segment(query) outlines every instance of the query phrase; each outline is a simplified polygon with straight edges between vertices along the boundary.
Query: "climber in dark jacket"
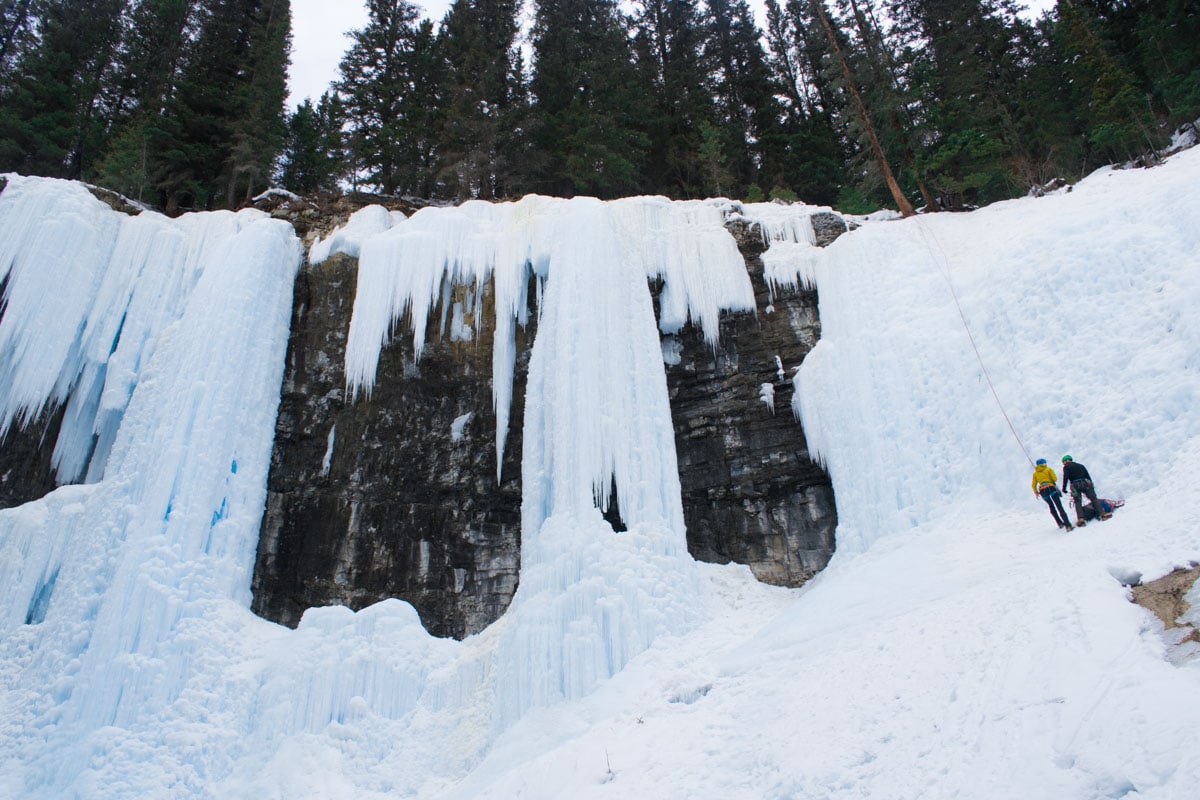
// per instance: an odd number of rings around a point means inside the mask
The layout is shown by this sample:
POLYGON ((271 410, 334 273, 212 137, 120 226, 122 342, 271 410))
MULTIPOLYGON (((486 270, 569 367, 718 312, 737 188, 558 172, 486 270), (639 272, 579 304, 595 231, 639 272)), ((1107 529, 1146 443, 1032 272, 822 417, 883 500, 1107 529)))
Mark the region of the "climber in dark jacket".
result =
POLYGON ((1085 466, 1073 460, 1070 454, 1062 456, 1063 485, 1061 490, 1066 493, 1069 485, 1076 512, 1077 520, 1077 526, 1081 527, 1086 524, 1082 516, 1082 496, 1086 496, 1092 505, 1099 513, 1098 519, 1105 520, 1112 516, 1111 512, 1103 512, 1101 504, 1097 498, 1092 480, 1085 466))

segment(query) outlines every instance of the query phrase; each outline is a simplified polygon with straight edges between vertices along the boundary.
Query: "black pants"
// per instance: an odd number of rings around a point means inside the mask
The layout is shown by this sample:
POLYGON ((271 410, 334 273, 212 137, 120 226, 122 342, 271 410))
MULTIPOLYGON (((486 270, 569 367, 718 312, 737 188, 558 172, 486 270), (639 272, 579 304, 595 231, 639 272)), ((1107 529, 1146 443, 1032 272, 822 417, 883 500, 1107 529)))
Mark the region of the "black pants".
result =
POLYGON ((1070 487, 1077 517, 1077 519, 1082 519, 1081 512, 1083 506, 1081 496, 1086 496, 1090 502, 1098 520, 1103 512, 1104 513, 1096 494, 1094 488, 1092 481, 1085 479, 1079 479, 1070 482, 1070 487))
POLYGON ((1061 493, 1054 487, 1046 487, 1040 494, 1050 508, 1051 513, 1059 527, 1065 527, 1069 525, 1068 516, 1061 503, 1061 493))

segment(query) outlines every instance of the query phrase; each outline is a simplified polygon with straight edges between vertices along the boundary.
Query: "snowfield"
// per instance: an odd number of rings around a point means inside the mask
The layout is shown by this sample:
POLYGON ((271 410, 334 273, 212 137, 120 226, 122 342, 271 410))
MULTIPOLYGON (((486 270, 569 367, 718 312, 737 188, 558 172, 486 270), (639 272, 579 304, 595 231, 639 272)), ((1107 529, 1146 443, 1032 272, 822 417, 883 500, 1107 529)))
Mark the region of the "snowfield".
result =
MULTIPOLYGON (((1200 147, 1150 170, 1098 171, 1068 191, 962 213, 869 223, 819 251, 804 233, 809 207, 528 198, 515 204, 425 210, 408 220, 370 209, 313 251, 353 250, 371 287, 351 325, 352 393, 369 393, 383 337, 407 307, 423 322, 450 282, 498 281, 501 317, 484 321, 456 308, 454 327, 495 324, 497 376, 510 369, 512 326, 540 312, 526 403, 521 587, 506 616, 462 643, 428 636, 410 605, 393 599, 363 610, 311 609, 294 632, 250 614, 249 589, 282 373, 298 244, 287 227, 258 214, 123 218, 73 184, 12 176, 0 199, 0 275, 8 300, 0 326, 0 431, 71 397, 59 474, 89 481, 0 514, 0 798, 229 798, 295 800, 550 798, 1192 800, 1200 790, 1200 644, 1182 643, 1131 601, 1127 583, 1200 560, 1200 274, 1200 147), (696 564, 686 552, 659 336, 687 320, 710 327, 720 309, 746 308, 746 285, 732 268, 720 221, 732 211, 763 222, 773 241, 764 261, 777 292, 805 282, 819 288, 823 339, 794 373, 796 414, 833 479, 839 511, 838 552, 830 566, 801 590, 762 586, 743 567, 696 564), (1034 458, 1057 467, 1064 452, 1088 466, 1100 496, 1127 500, 1111 520, 1062 534, 1028 486, 1034 458), (630 492, 630 532, 614 535, 591 500, 615 472, 630 492), (672 313, 655 326, 644 276, 660 275, 673 293, 672 313), (537 281, 540 310, 518 307, 528 281, 537 281)), ((496 403, 505 415, 511 386, 496 381, 496 403)), ((1200 590, 1193 590, 1191 620, 1200 624, 1200 590)))

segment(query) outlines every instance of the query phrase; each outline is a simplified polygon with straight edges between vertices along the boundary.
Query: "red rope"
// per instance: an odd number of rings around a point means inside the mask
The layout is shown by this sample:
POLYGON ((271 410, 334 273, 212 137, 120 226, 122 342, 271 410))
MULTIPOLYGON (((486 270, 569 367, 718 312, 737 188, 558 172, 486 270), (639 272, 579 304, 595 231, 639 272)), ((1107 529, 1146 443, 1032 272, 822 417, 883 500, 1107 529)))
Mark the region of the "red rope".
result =
POLYGON ((1009 429, 1031 466, 1034 462, 1014 426, 999 396, 967 320, 947 268, 950 261, 933 231, 926 231, 919 217, 914 220, 931 253, 934 249, 928 245, 931 238, 941 255, 941 262, 938 267, 948 287, 969 340, 977 358, 979 365, 995 401, 1009 429))

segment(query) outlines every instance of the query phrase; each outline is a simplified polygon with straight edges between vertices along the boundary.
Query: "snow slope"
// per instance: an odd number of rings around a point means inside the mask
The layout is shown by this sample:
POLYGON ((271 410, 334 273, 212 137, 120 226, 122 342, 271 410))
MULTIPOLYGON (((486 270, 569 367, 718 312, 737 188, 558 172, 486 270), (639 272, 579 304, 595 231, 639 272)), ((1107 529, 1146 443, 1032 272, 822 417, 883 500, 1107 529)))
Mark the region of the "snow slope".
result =
MULTIPOLYGON (((494 254, 518 241, 539 241, 546 257, 528 259, 544 287, 526 420, 525 484, 539 486, 523 538, 521 587, 508 615, 464 643, 429 638, 409 605, 391 600, 362 611, 312 609, 292 632, 248 613, 249 577, 283 357, 295 243, 269 220, 244 220, 186 293, 154 289, 155 311, 126 407, 121 405, 111 455, 94 481, 0 513, 0 797, 441 798, 1194 798, 1200 778, 1200 665, 1193 647, 1170 645, 1151 616, 1129 603, 1121 578, 1159 575, 1200 556, 1200 491, 1187 468, 1200 454, 1200 269, 1200 151, 1187 150, 1152 171, 1098 172, 1065 194, 999 204, 974 213, 870 224, 819 252, 775 208, 740 209, 780 232, 766 260, 775 285, 816 282, 824 337, 796 374, 798 414, 833 479, 839 507, 839 552, 828 569, 800 591, 761 586, 743 568, 693 564, 684 551, 667 452, 639 455, 634 440, 598 448, 607 428, 576 427, 618 403, 647 436, 662 432, 665 392, 639 284, 676 263, 645 245, 668 225, 704 231, 721 203, 681 209, 646 199, 609 204, 537 200, 421 221, 377 215, 341 237, 384 282, 424 226, 464 225, 470 258, 427 257, 422 288, 354 319, 376 330, 354 349, 365 365, 406 302, 434 300, 448 270, 472 279, 498 269, 494 254), (1100 494, 1129 501, 1112 520, 1062 535, 1028 485, 1031 459, 1070 452, 1093 472, 1100 494), (618 468, 638 488, 640 524, 613 535, 593 505, 597 477, 618 468), (627 364, 623 396, 597 400, 593 372, 609 376, 627 364), (499 220, 516 206, 537 219, 499 220)), ((98 289, 73 301, 80 321, 64 331, 35 320, 38 292, 14 294, 32 262, 0 249, 0 275, 10 274, 9 306, 0 325, 0 374, 13 375, 2 411, 8 421, 57 396, 64 379, 23 370, 13 353, 54 345, 60 375, 110 367, 78 355, 93 320, 111 313, 98 289)), ((63 186, 14 179, 0 199, 0 223, 24 232, 63 212, 30 210, 21 195, 38 187, 75 214, 70 240, 114 242, 124 225, 63 186)), ((718 253, 701 274, 680 277, 683 316, 698 319, 741 301, 718 253)), ((125 260, 93 258, 89 243, 71 260, 38 250, 66 284, 85 261, 88 287, 111 285, 125 260)))

